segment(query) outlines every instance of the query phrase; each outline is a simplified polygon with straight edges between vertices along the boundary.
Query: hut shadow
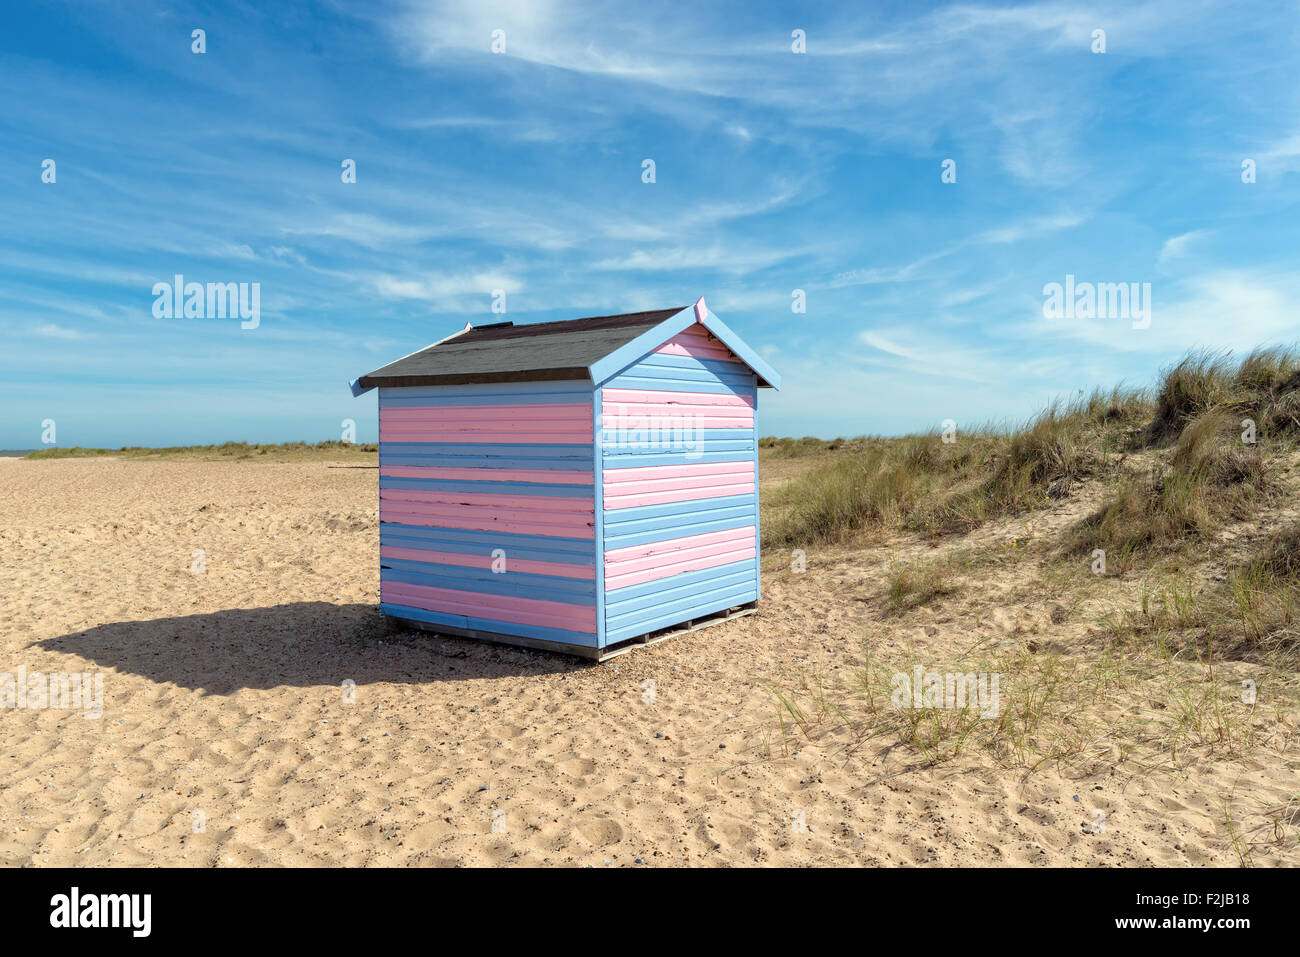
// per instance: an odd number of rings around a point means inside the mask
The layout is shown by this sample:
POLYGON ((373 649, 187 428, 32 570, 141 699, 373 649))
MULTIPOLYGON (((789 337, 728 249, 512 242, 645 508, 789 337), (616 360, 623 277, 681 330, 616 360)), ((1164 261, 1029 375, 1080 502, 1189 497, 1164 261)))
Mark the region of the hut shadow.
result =
POLYGON ((188 616, 110 623, 36 642, 45 650, 78 656, 98 666, 217 695, 285 687, 338 686, 349 679, 359 686, 381 682, 415 684, 575 672, 592 666, 578 658, 429 633, 401 630, 386 633, 377 605, 301 602, 253 609, 232 609, 188 616))

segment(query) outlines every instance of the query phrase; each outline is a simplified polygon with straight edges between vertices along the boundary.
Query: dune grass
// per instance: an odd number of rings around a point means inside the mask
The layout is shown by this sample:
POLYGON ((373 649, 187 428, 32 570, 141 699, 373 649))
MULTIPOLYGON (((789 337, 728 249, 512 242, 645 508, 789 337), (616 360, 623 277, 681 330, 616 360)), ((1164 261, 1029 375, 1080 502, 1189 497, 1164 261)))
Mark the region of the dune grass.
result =
POLYGON ((1107 459, 1150 414, 1151 402, 1141 391, 1115 389, 1051 406, 1020 429, 982 428, 957 435, 949 442, 939 432, 901 438, 851 440, 831 460, 780 489, 770 503, 771 517, 764 527, 764 542, 770 546, 818 544, 844 541, 868 532, 894 526, 935 535, 970 530, 993 517, 1042 506, 1067 494, 1078 481, 1107 467, 1107 459))
POLYGON ((1147 429, 1147 440, 1154 443, 1176 439, 1192 421, 1208 413, 1215 412, 1253 419, 1259 431, 1278 439, 1300 437, 1300 355, 1292 348, 1257 349, 1236 364, 1228 354, 1202 351, 1192 353, 1162 373, 1153 418, 1147 429))
POLYGON ((1193 353, 1163 372, 1154 392, 1118 388, 1050 406, 1018 429, 986 427, 944 438, 939 432, 893 439, 763 441, 782 457, 822 452, 829 460, 776 491, 770 501, 763 541, 770 547, 814 545, 852 540, 892 527, 936 535, 971 530, 992 519, 1048 506, 1088 478, 1103 479, 1115 487, 1105 504, 1078 527, 1067 546, 1077 551, 1099 548, 1122 555, 1171 547, 1191 536, 1204 536, 1228 519, 1245 517, 1268 500, 1272 487, 1268 456, 1300 443, 1300 357, 1294 349, 1256 350, 1238 363, 1221 354, 1193 353), (1136 455, 1150 459, 1149 466, 1135 470, 1127 460, 1136 455))
POLYGON ((1247 519, 1271 499, 1274 489, 1268 462, 1259 448, 1244 444, 1223 410, 1211 410, 1200 415, 1184 427, 1167 458, 1155 458, 1147 473, 1120 475, 1117 486, 1101 507, 1075 526, 1064 546, 1076 555, 1098 549, 1105 551, 1114 571, 1124 571, 1138 554, 1180 548, 1195 540, 1204 540, 1229 519, 1247 519))
POLYGON ((1122 557, 1125 567, 1134 554, 1167 551, 1208 537, 1226 521, 1248 519, 1270 503, 1276 494, 1271 457, 1294 449, 1300 437, 1300 356, 1292 349, 1257 350, 1235 365, 1227 356, 1202 352, 1191 354, 1162 374, 1151 420, 1136 441, 1159 451, 1146 475, 1121 475, 1116 489, 1102 507, 1078 525, 1067 546, 1076 553, 1098 548, 1122 557))

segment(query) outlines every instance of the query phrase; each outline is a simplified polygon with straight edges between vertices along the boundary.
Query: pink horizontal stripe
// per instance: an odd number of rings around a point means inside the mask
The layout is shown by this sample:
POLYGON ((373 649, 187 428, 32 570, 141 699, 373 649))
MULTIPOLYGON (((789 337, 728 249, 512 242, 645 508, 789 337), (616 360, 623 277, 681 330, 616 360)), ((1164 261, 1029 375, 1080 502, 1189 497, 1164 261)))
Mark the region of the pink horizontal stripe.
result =
POLYGON ((379 421, 381 430, 400 431, 436 431, 459 432, 463 431, 488 432, 511 435, 518 442, 520 437, 538 433, 575 433, 592 430, 593 417, 590 411, 583 416, 564 419, 479 420, 452 418, 394 418, 381 413, 379 421))
POLYGON ((594 539, 594 531, 591 525, 579 527, 565 527, 507 520, 461 516, 433 516, 426 514, 388 510, 381 513, 381 521, 415 526, 569 538, 594 539))
POLYGON ((423 428, 416 426, 403 426, 399 429, 384 427, 381 423, 380 442, 458 443, 463 442, 498 443, 581 444, 593 442, 594 427, 589 423, 584 430, 565 432, 546 432, 524 431, 516 432, 480 431, 431 425, 423 428))
POLYGON ((498 422, 526 424, 533 421, 554 420, 579 420, 592 418, 592 403, 570 403, 563 404, 479 405, 451 406, 417 406, 383 407, 380 411, 380 418, 395 421, 435 421, 498 422))
POLYGON ((718 406, 641 402, 606 402, 601 410, 606 420, 612 414, 631 417, 652 415, 658 417, 684 418, 688 420, 706 417, 732 419, 753 423, 754 413, 753 409, 718 406))
MULTIPOLYGON (((380 557, 491 570, 495 559, 490 555, 478 555, 427 550, 393 546, 381 546, 380 557)), ((513 572, 582 579, 595 579, 594 566, 511 558, 507 549, 505 560, 505 574, 513 572)))
POLYGON ((756 553, 755 547, 751 545, 747 548, 718 554, 679 564, 660 567, 623 575, 607 576, 605 587, 607 591, 658 580, 680 574, 724 565, 753 558, 756 553))
POLYGON ((605 495, 609 497, 620 498, 625 496, 693 489, 705 489, 721 487, 744 486, 753 488, 752 470, 747 474, 717 476, 713 475, 703 475, 696 477, 679 477, 663 479, 626 482, 605 486, 605 495))
POLYGON ((752 478, 754 474, 754 464, 751 460, 742 462, 702 463, 669 466, 631 467, 604 470, 602 474, 604 486, 649 480, 684 478, 688 479, 698 476, 713 476, 732 475, 752 478))
POLYGON ((739 361, 721 342, 699 327, 693 326, 656 348, 655 353, 693 356, 699 358, 720 359, 734 361, 739 361))
POLYGON ((593 514, 594 506, 593 499, 588 497, 567 497, 514 494, 487 493, 470 493, 428 489, 399 489, 383 488, 380 493, 381 500, 451 506, 480 506, 498 510, 520 509, 526 514, 538 514, 572 512, 588 515, 593 514))
POLYGON ((502 481, 559 484, 595 484, 592 471, 565 470, 472 468, 413 466, 383 466, 380 470, 381 475, 390 477, 477 481, 502 481))
POLYGON ((402 502, 381 501, 381 521, 394 521, 389 515, 423 516, 436 526, 446 521, 464 521, 490 528, 499 527, 499 523, 517 523, 539 528, 555 529, 550 534, 564 535, 579 534, 579 530, 592 527, 593 521, 591 513, 533 513, 526 510, 402 502))
POLYGON ((604 498, 604 510, 611 510, 684 501, 699 500, 730 496, 751 495, 755 492, 755 484, 751 481, 743 484, 721 484, 704 488, 682 488, 663 491, 622 495, 612 495, 607 492, 604 498))
POLYGON ((702 535, 688 536, 625 549, 613 550, 616 554, 607 555, 605 561, 606 569, 619 573, 663 565, 680 563, 701 555, 711 555, 753 546, 757 534, 753 525, 702 535))
POLYGON ((645 406, 627 406, 602 413, 602 427, 607 430, 635 431, 650 428, 674 427, 679 426, 686 429, 718 428, 753 429, 754 418, 726 417, 694 414, 672 407, 657 408, 645 406))
POLYGON ((695 571, 753 558, 756 553, 756 526, 750 525, 738 528, 681 537, 609 550, 605 556, 605 587, 607 591, 669 577, 686 572, 695 571))
POLYGON ((595 607, 591 606, 479 593, 399 582, 381 581, 381 601, 389 603, 396 603, 438 612, 512 623, 554 628, 591 634, 595 634, 595 607))
POLYGON ((607 591, 671 577, 675 575, 716 567, 753 558, 756 554, 756 546, 752 527, 750 533, 743 541, 722 542, 690 549, 684 549, 672 554, 655 556, 643 559, 622 562, 606 569, 605 587, 607 591))
POLYGON ((559 537, 594 539, 594 519, 590 522, 579 519, 566 524, 544 523, 507 516, 484 509, 466 508, 458 510, 444 509, 440 512, 429 506, 410 505, 406 503, 381 503, 380 516, 382 522, 441 528, 559 537))
POLYGON ((738 528, 667 539, 659 541, 622 547, 608 550, 605 555, 605 562, 607 567, 629 560, 636 560, 652 556, 668 556, 677 551, 721 543, 754 541, 756 534, 755 526, 749 525, 738 528))
POLYGON ((637 389, 603 388, 602 393, 602 403, 645 403, 667 405, 679 405, 715 409, 754 409, 754 396, 731 394, 715 394, 691 392, 671 392, 663 390, 643 390, 637 389))
POLYGON ((731 352, 724 347, 712 347, 704 343, 694 342, 669 342, 657 348, 654 352, 661 354, 683 356, 724 361, 739 361, 731 352))

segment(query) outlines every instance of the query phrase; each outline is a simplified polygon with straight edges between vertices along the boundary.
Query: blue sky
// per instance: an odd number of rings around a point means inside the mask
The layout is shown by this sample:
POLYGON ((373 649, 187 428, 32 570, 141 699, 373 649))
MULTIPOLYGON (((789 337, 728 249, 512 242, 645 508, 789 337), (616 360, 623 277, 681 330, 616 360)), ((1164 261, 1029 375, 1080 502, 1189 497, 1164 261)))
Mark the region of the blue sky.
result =
POLYGON ((761 396, 763 434, 884 434, 1026 417, 1054 396, 1118 382, 1143 383, 1190 347, 1235 349, 1300 340, 1300 14, 1294 4, 1242 3, 817 4, 812 12, 755 2, 684 5, 478 1, 455 3, 313 3, 290 12, 262 3, 15 4, 0 37, 0 447, 35 448, 49 418, 61 446, 338 439, 343 418, 356 419, 359 441, 375 440, 374 393, 353 400, 346 381, 471 323, 490 322, 493 290, 505 289, 508 318, 518 323, 686 304, 700 296, 784 375, 783 392, 761 396), (180 272, 190 281, 260 283, 261 322, 155 318, 153 285, 180 272), (1151 326, 1139 330, 1125 318, 1044 318, 1044 285, 1080 281, 1151 284, 1151 326), (341 182, 342 160, 356 161, 356 183, 341 182), (192 53, 192 30, 206 31, 206 53, 192 53), (941 182, 943 160, 956 162, 956 183, 941 182), (792 52, 792 31, 805 31, 806 54, 792 52), (793 290, 805 291, 807 313, 792 312, 793 290), (643 159, 655 160, 655 183, 642 182, 643 159), (505 31, 505 53, 491 52, 493 30, 505 31), (55 160, 55 183, 42 182, 43 160, 55 160))

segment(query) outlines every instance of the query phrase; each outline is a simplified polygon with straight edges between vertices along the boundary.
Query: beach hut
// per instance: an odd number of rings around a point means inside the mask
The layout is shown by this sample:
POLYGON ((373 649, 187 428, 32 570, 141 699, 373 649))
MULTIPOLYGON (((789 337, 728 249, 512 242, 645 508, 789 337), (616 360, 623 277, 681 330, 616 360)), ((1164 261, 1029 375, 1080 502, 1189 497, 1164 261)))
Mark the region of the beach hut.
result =
POLYGON ((700 301, 689 307, 520 325, 504 322, 473 326, 359 378, 352 386, 354 396, 378 388, 381 606, 401 626, 559 651, 600 660, 685 627, 696 628, 752 611, 760 595, 756 405, 758 388, 778 388, 779 376, 700 301))

